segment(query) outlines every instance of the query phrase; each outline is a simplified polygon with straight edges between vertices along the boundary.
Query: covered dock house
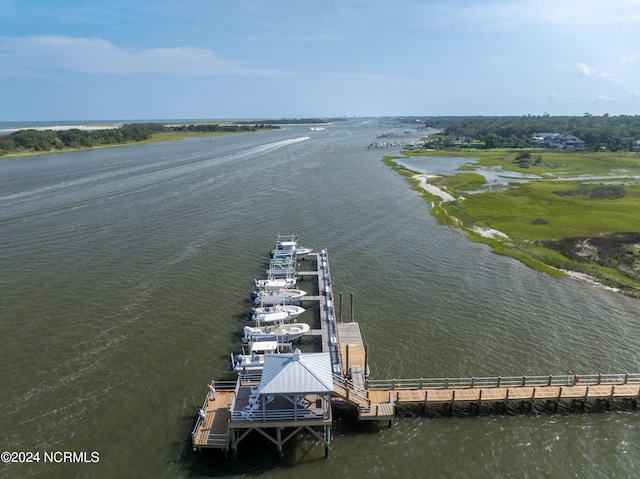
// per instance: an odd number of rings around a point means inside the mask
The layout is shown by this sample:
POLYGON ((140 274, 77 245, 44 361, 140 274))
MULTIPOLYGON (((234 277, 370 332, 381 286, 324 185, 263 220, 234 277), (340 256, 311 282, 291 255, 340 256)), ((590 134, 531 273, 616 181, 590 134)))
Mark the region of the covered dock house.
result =
POLYGON ((270 354, 265 356, 263 371, 259 381, 244 378, 239 375, 233 391, 229 396, 229 402, 207 401, 204 407, 204 418, 200 419, 193 432, 193 443, 195 448, 220 447, 219 443, 210 442, 210 438, 227 437, 227 445, 233 456, 237 455, 238 444, 252 431, 257 431, 276 445, 279 453, 283 454, 283 445, 301 431, 308 431, 325 445, 325 456, 328 455, 332 417, 331 412, 331 397, 334 389, 330 353, 303 353, 296 349, 293 353, 270 354), (215 424, 222 424, 216 420, 216 415, 225 416, 226 431, 213 431, 215 424))

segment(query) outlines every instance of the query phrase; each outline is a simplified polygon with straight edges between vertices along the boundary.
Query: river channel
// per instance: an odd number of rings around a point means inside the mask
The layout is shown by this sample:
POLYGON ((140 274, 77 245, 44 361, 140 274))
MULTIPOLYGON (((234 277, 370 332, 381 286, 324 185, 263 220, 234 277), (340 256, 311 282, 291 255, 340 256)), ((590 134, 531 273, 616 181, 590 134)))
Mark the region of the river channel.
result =
POLYGON ((382 130, 377 124, 348 121, 315 132, 301 125, 274 132, 246 134, 0 160, 0 450, 41 452, 40 463, 0 464, 0 477, 96 478, 137 477, 393 478, 570 478, 638 477, 640 466, 640 412, 624 406, 607 410, 594 404, 584 412, 564 406, 556 413, 538 407, 532 412, 483 408, 479 415, 463 409, 449 417, 436 411, 405 410, 389 429, 386 423, 360 425, 346 417, 334 425, 329 457, 309 436, 288 443, 281 460, 272 445, 258 437, 242 442, 235 462, 217 452, 191 453, 189 433, 210 378, 226 378, 229 352, 238 351, 253 280, 263 275, 267 255, 278 233, 296 233, 302 245, 328 251, 335 293, 355 294, 355 318, 369 347, 372 379, 451 377, 640 372, 640 301, 574 279, 548 277, 440 225, 430 215, 429 206, 402 177, 383 164, 380 156, 398 151, 366 148, 382 130), (87 463, 42 461, 44 451, 88 452, 87 463))

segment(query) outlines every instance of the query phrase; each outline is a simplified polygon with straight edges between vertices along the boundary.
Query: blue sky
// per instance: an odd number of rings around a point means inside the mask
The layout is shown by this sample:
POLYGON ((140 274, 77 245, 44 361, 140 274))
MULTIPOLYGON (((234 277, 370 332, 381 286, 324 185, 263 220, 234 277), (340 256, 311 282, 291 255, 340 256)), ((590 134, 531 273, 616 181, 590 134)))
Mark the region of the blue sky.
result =
POLYGON ((453 0, 447 1, 413 0, 0 0, 0 121, 201 118, 245 118, 422 115, 525 115, 640 114, 640 0, 453 0))

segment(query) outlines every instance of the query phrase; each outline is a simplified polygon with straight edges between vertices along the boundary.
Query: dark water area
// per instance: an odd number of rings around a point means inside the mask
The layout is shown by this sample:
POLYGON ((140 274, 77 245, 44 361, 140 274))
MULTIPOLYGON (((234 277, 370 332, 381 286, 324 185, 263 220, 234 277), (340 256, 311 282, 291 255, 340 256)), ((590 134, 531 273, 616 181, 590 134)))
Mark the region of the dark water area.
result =
POLYGON ((99 462, 0 464, 0 477, 255 477, 456 477, 637 477, 640 466, 640 414, 629 407, 553 412, 487 409, 478 416, 464 409, 444 418, 440 411, 405 410, 389 429, 386 423, 358 425, 348 414, 336 421, 328 460, 322 447, 306 436, 287 443, 284 459, 278 459, 275 447, 255 434, 241 443, 236 462, 215 451, 192 454, 189 434, 209 379, 226 377, 229 353, 240 349, 240 334, 254 278, 261 277, 269 249, 278 233, 296 233, 302 245, 329 252, 334 292, 355 293, 355 315, 369 349, 372 379, 625 372, 640 372, 640 302, 573 279, 548 277, 465 238, 457 231, 441 226, 429 215, 428 205, 402 178, 382 163, 380 150, 366 149, 381 131, 377 125, 346 122, 317 132, 301 126, 275 131, 1 160, 0 165, 0 451, 98 451, 99 462))

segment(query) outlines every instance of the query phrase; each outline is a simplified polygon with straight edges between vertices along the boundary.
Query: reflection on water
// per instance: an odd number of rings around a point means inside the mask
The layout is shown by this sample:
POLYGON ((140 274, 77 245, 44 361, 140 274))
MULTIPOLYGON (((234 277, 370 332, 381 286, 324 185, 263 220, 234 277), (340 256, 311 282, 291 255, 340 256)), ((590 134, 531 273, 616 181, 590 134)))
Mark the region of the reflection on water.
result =
POLYGON ((449 176, 470 171, 481 175, 485 178, 486 184, 480 189, 468 192, 467 194, 481 193, 492 191, 501 191, 509 187, 510 184, 517 184, 540 180, 541 176, 522 172, 506 171, 500 166, 477 166, 476 163, 479 159, 470 157, 430 157, 419 157, 401 158, 394 160, 399 164, 409 169, 423 174, 449 176), (470 170, 468 169, 462 170, 459 168, 464 165, 474 167, 470 170))
POLYGON ((449 176, 470 171, 482 175, 487 183, 481 188, 465 193, 470 194, 503 191, 511 185, 523 184, 544 179, 548 181, 580 181, 586 183, 633 185, 638 183, 640 176, 629 175, 623 170, 619 170, 616 175, 596 175, 562 176, 561 172, 556 177, 543 176, 524 172, 506 171, 500 166, 481 166, 475 165, 479 158, 466 157, 432 156, 426 157, 415 156, 413 157, 399 158, 395 160, 398 164, 416 172, 424 174, 443 176, 449 176), (461 166, 472 167, 472 169, 461 170, 461 166))

